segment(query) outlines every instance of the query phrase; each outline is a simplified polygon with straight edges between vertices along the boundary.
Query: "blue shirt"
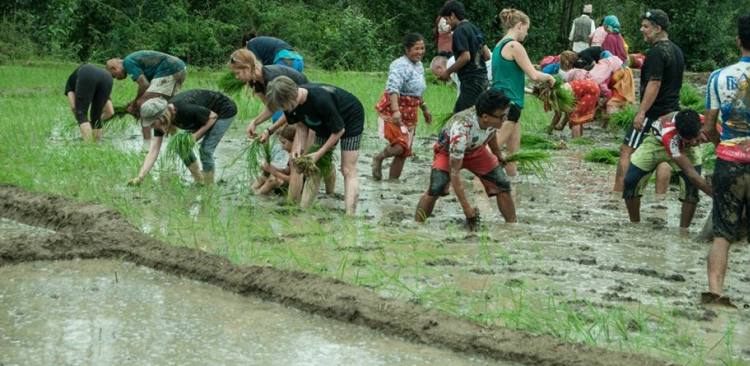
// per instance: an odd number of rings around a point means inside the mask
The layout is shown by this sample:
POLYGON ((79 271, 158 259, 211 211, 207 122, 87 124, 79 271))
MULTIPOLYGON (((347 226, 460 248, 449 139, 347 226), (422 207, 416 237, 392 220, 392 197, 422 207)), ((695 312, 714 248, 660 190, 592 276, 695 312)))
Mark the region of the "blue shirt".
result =
POLYGON ((127 74, 135 81, 143 74, 149 82, 155 78, 170 76, 180 71, 185 70, 185 63, 178 58, 161 52, 148 50, 133 52, 124 58, 123 62, 123 66, 127 74))

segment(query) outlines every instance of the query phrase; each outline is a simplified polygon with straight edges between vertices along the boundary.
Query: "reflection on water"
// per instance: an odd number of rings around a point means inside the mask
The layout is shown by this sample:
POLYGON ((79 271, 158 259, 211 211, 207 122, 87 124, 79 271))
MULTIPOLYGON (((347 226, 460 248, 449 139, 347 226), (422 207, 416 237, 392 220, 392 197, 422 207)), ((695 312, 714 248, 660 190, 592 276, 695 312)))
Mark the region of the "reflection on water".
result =
POLYGON ((130 264, 112 261, 87 260, 83 261, 36 262, 0 268, 0 364, 46 365, 77 364, 108 365, 123 364, 194 365, 426 365, 439 364, 462 365, 485 365, 487 361, 386 337, 368 329, 314 316, 275 304, 233 294, 215 287, 130 264))

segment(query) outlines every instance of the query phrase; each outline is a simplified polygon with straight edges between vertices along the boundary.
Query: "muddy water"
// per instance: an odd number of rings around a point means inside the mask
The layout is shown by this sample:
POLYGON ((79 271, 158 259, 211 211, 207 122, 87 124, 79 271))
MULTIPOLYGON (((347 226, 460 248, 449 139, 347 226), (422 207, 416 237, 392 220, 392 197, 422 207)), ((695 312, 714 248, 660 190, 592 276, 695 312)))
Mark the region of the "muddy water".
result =
POLYGON ((298 365, 389 365, 399 364, 420 365, 440 364, 463 365, 487 365, 487 361, 386 337, 368 329, 325 319, 278 305, 226 292, 215 287, 127 263, 101 260, 36 262, 0 267, 0 363, 6 365, 98 364, 102 365, 129 364, 182 365, 193 364, 298 365))

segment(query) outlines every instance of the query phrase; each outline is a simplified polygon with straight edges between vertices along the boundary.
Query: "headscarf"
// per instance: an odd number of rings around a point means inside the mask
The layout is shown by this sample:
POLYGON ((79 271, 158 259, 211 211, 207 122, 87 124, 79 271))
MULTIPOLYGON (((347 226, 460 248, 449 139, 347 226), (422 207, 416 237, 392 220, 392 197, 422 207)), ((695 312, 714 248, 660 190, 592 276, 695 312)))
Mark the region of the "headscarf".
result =
POLYGON ((609 15, 604 18, 604 23, 605 27, 609 32, 616 33, 620 33, 621 31, 619 19, 614 15, 609 15))

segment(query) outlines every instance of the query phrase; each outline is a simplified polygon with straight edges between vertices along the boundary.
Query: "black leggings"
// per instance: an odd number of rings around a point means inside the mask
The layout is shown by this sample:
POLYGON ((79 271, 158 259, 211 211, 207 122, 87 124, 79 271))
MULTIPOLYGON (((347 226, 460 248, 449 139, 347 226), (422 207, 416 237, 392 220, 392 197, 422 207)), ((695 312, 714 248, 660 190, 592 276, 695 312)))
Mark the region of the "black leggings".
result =
POLYGON ((80 67, 77 78, 75 89, 75 114, 79 124, 90 122, 93 129, 100 129, 102 126, 101 116, 104 108, 110 97, 113 83, 112 77, 107 71, 92 65, 87 64, 80 67), (89 112, 89 118, 85 117, 87 112, 89 112))

